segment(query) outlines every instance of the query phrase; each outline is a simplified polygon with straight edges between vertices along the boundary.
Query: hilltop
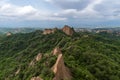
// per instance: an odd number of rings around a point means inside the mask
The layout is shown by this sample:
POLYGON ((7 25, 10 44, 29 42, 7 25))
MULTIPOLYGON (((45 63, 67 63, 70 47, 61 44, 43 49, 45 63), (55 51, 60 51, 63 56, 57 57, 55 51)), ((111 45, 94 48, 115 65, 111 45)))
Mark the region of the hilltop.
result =
POLYGON ((102 33, 84 32, 75 32, 75 30, 69 26, 65 26, 61 29, 55 29, 54 28, 55 32, 51 32, 51 28, 49 34, 43 34, 45 30, 37 30, 33 32, 27 33, 21 33, 13 34, 10 36, 0 37, 0 80, 120 80, 120 37, 115 34, 100 32, 102 33))
POLYGON ((61 29, 56 28, 50 29, 45 29, 43 32, 43 34, 46 34, 44 35, 54 33, 59 30, 70 36, 72 36, 75 31, 74 30, 74 29, 67 25, 66 25, 61 29))

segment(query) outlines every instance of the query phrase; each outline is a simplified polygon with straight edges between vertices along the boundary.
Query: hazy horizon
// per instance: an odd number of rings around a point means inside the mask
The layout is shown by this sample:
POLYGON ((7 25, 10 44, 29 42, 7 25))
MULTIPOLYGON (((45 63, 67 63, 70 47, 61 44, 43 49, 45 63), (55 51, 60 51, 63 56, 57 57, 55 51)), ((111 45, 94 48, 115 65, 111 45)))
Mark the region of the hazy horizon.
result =
POLYGON ((0 27, 11 27, 15 28, 20 27, 38 27, 42 28, 53 27, 61 27, 66 24, 71 26, 74 27, 81 27, 83 24, 83 27, 95 27, 99 26, 108 27, 119 27, 120 25, 120 4, 119 6, 120 2, 119 0, 113 0, 115 1, 109 0, 20 0, 0 0, 0 27))

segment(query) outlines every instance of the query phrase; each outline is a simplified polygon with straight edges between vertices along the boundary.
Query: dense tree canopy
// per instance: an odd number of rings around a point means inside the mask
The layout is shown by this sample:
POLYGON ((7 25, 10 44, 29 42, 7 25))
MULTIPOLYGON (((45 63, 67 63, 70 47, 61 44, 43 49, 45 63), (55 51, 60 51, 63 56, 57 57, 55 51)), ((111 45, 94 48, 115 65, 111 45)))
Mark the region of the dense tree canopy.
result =
POLYGON ((106 34, 96 34, 83 32, 76 33, 75 32, 73 36, 68 36, 59 30, 53 34, 44 35, 43 36, 42 31, 39 30, 34 32, 28 33, 19 33, 4 37, 0 37, 0 80, 6 80, 4 79, 13 80, 30 80, 31 77, 35 76, 39 76, 45 80, 52 80, 54 76, 53 71, 52 73, 51 68, 54 64, 56 60, 56 56, 51 56, 51 52, 57 45, 61 48, 64 58, 65 64, 71 71, 72 72, 73 80, 120 80, 120 37, 114 36, 116 35, 106 34), (32 60, 34 60, 35 56, 39 53, 42 53, 43 55, 42 59, 40 61, 36 62, 34 66, 30 67, 29 65, 32 60), (19 70, 20 69, 19 73, 15 74, 17 70, 19 70))

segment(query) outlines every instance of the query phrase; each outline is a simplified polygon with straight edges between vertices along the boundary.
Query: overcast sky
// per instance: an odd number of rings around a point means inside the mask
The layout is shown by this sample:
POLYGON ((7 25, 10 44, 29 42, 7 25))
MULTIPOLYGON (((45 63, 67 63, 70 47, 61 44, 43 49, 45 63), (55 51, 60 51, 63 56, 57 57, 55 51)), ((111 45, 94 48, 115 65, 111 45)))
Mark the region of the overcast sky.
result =
POLYGON ((0 27, 47 27, 62 26, 66 24, 77 27, 83 25, 118 25, 119 27, 120 23, 120 0, 0 0, 0 27))

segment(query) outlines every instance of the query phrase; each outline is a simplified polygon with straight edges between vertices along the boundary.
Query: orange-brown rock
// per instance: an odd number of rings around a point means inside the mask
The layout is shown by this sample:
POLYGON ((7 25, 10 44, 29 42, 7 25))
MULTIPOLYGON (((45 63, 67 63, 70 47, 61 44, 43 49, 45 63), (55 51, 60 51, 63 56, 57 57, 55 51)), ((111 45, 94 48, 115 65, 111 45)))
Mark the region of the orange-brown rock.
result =
POLYGON ((62 53, 59 47, 56 47, 52 52, 53 55, 57 55, 62 54, 62 53))
POLYGON ((71 78, 71 74, 69 70, 64 64, 64 62, 62 54, 59 54, 56 62, 52 68, 53 73, 54 71, 55 77, 54 76, 53 80, 71 80, 72 76, 71 78))
POLYGON ((47 35, 45 34, 50 34, 55 32, 57 30, 55 29, 45 29, 43 33, 43 34, 47 35))
POLYGON ((72 36, 74 32, 74 30, 70 27, 67 25, 65 25, 62 29, 62 31, 68 35, 72 36))
POLYGON ((36 61, 40 61, 42 57, 42 53, 39 53, 36 57, 36 61))
POLYGON ((31 80, 44 80, 39 77, 32 77, 31 80))

